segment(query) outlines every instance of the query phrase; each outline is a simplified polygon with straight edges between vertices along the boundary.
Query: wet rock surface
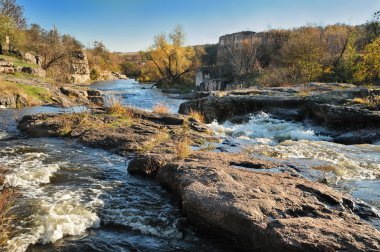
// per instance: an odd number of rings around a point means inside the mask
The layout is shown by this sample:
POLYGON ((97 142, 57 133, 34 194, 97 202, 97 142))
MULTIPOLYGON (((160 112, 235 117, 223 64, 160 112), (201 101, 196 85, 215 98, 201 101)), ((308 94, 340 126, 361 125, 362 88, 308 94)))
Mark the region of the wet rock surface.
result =
POLYGON ((179 116, 161 115, 135 110, 132 124, 121 125, 120 116, 107 114, 102 109, 91 113, 51 115, 38 115, 26 116, 19 122, 19 128, 30 135, 39 136, 58 136, 74 138, 87 145, 106 149, 123 155, 127 158, 132 157, 128 166, 129 173, 154 178, 163 186, 169 189, 178 200, 185 214, 191 222, 203 232, 223 236, 235 243, 238 251, 380 251, 380 232, 359 217, 378 218, 375 211, 373 217, 367 213, 368 207, 362 205, 343 194, 323 184, 306 180, 291 169, 286 173, 273 172, 283 165, 242 154, 235 154, 200 151, 194 151, 187 158, 180 160, 176 157, 176 143, 179 137, 186 134, 193 146, 200 145, 204 140, 211 141, 210 135, 197 129, 203 127, 199 122, 197 127, 191 128, 188 123, 195 120, 179 116), (152 139, 159 139, 163 131, 170 136, 152 145, 152 139))
MULTIPOLYGON (((162 161, 152 161, 152 157, 137 157, 129 164, 129 170, 134 173, 140 168, 140 174, 152 176, 171 191, 178 197, 185 215, 197 226, 206 232, 217 232, 234 239, 238 249, 249 251, 378 251, 380 247, 380 232, 361 220, 352 211, 355 204, 347 197, 322 184, 308 181, 294 174, 273 173, 243 169, 237 169, 219 161, 222 157, 227 160, 233 157, 218 155, 199 158, 196 154, 184 162, 162 161), (156 171, 152 173, 152 162, 156 171), (137 169, 135 160, 139 160, 137 169)), ((251 159, 251 163, 257 162, 259 167, 263 161, 251 159)))
POLYGON ((372 143, 380 140, 378 133, 374 134, 380 126, 380 111, 375 107, 370 108, 363 104, 356 104, 352 101, 356 98, 379 96, 380 90, 372 90, 347 84, 320 84, 310 83, 306 91, 300 88, 265 88, 247 91, 237 91, 213 93, 206 97, 182 103, 180 107, 179 112, 183 114, 189 114, 192 109, 203 113, 208 123, 216 120, 220 122, 251 115, 250 114, 262 111, 268 113, 277 118, 281 119, 298 121, 309 120, 311 119, 314 124, 323 126, 336 132, 335 136, 337 142, 349 144, 358 143, 372 143), (361 131, 361 136, 354 133, 359 130, 361 131))

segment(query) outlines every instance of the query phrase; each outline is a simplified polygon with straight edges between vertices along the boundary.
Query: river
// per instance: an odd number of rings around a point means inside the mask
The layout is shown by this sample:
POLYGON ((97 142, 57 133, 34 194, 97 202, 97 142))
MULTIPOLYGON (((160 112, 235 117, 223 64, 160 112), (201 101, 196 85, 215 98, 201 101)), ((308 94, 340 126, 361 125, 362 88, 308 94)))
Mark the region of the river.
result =
MULTIPOLYGON (((211 237, 204 237, 191 227, 180 211, 177 205, 156 182, 127 174, 125 159, 121 157, 99 149, 88 148, 71 140, 52 138, 28 138, 17 130, 15 120, 25 114, 47 112, 59 112, 63 109, 48 107, 37 107, 18 110, 0 110, 0 164, 6 167, 5 181, 7 185, 18 189, 18 196, 14 208, 16 232, 7 247, 7 251, 229 251, 228 244, 211 237)), ((216 151, 244 151, 298 166, 302 174, 311 179, 318 180, 325 179, 328 184, 376 207, 380 207, 380 198, 377 191, 380 186, 380 145, 362 145, 346 146, 330 142, 330 138, 312 126, 275 119, 269 115, 262 113, 252 116, 249 122, 239 125, 228 122, 221 124, 215 122, 209 125, 223 141, 217 146, 216 151), (334 167, 322 171, 310 167, 334 167)), ((125 104, 144 109, 151 110, 155 104, 161 103, 167 106, 172 112, 176 112, 182 100, 171 99, 157 89, 150 89, 151 85, 139 84, 131 80, 122 80, 97 83, 91 86, 108 94, 120 96, 125 104)), ((86 108, 78 107, 66 111, 82 111, 86 108)))

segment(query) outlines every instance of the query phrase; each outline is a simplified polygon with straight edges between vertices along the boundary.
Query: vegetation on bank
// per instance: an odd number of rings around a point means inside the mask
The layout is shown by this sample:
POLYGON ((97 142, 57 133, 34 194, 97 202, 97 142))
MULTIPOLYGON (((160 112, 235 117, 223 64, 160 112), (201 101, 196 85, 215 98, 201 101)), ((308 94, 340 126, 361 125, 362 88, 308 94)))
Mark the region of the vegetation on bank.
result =
POLYGON ((306 26, 289 30, 270 30, 251 37, 247 36, 237 43, 230 39, 226 39, 224 47, 220 54, 219 62, 226 66, 231 73, 231 82, 242 84, 273 86, 290 85, 311 82, 336 82, 362 84, 380 84, 380 15, 377 11, 371 20, 365 24, 356 26, 351 26, 343 24, 329 25, 324 27, 318 26, 306 26))
MULTIPOLYGON (((25 105, 31 106, 45 104, 43 103, 48 103, 52 101, 52 96, 51 92, 47 89, 46 88, 23 84, 11 82, 0 80, 0 89, 2 93, 2 94, 7 95, 7 94, 12 95, 16 97, 21 97, 26 104, 25 105)), ((19 106, 22 104, 16 104, 19 106)))

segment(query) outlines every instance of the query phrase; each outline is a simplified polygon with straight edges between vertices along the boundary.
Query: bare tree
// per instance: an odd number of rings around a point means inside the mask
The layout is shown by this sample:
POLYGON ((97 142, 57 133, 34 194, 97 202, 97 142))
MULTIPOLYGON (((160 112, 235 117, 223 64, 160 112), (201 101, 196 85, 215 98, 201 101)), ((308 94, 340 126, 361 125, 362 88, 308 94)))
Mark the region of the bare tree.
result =
POLYGON ((26 26, 26 21, 24 17, 24 12, 23 14, 24 9, 23 6, 17 4, 16 0, 0 0, 0 14, 11 18, 16 24, 18 28, 25 28, 26 26))
POLYGON ((234 79, 237 83, 241 84, 248 75, 252 74, 256 71, 260 69, 260 65, 258 59, 258 50, 262 42, 260 37, 256 36, 250 36, 245 38, 241 39, 233 37, 227 38, 224 43, 221 55, 220 55, 223 62, 227 63, 231 68, 234 79))

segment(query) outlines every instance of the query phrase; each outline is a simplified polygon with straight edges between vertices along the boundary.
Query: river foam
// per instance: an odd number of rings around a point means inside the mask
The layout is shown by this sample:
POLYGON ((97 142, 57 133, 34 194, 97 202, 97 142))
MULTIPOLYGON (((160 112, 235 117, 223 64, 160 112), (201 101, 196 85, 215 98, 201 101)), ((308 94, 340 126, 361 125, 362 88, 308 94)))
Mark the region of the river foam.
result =
POLYGON ((227 122, 221 125, 214 121, 214 122, 208 125, 212 129, 218 134, 222 136, 230 136, 242 140, 246 140, 255 143, 260 143, 273 145, 286 140, 308 140, 315 141, 324 140, 328 141, 332 139, 327 136, 320 135, 310 128, 300 123, 292 122, 273 118, 268 114, 263 112, 252 116, 248 122, 243 124, 234 124, 230 122, 227 122))
POLYGON ((208 125, 220 136, 226 138, 231 143, 238 146, 238 150, 244 149, 250 152, 284 160, 292 160, 316 169, 330 169, 338 179, 373 179, 380 178, 380 150, 378 145, 356 145, 348 146, 331 142, 331 138, 318 133, 309 127, 299 123, 276 119, 265 113, 260 113, 251 117, 247 123, 237 125, 227 122, 222 125, 214 122, 208 125))
POLYGON ((7 251, 25 251, 30 244, 43 244, 55 242, 66 235, 78 235, 84 232, 88 227, 99 227, 100 220, 95 211, 96 207, 102 204, 100 198, 101 192, 97 190, 78 189, 74 190, 66 186, 49 188, 50 181, 59 170, 64 163, 60 162, 49 162, 50 155, 46 153, 40 152, 40 149, 27 146, 4 147, 0 152, 0 163, 4 164, 6 169, 6 173, 4 181, 5 185, 12 188, 17 188, 21 195, 20 200, 26 209, 15 206, 14 212, 21 211, 20 221, 20 225, 16 227, 15 237, 8 241, 7 251), (87 198, 91 198, 91 200, 83 200, 87 198))

